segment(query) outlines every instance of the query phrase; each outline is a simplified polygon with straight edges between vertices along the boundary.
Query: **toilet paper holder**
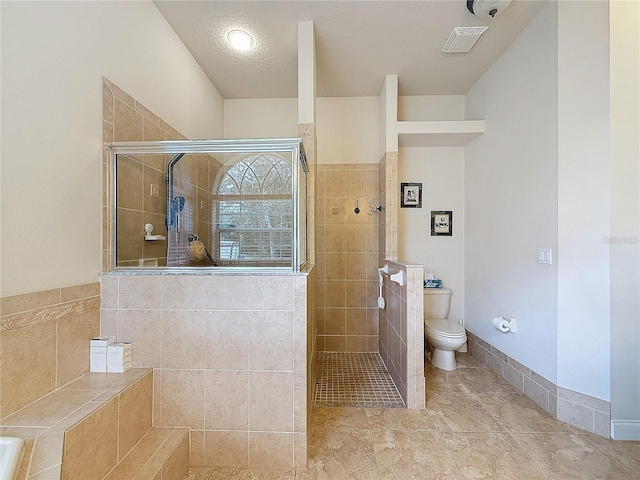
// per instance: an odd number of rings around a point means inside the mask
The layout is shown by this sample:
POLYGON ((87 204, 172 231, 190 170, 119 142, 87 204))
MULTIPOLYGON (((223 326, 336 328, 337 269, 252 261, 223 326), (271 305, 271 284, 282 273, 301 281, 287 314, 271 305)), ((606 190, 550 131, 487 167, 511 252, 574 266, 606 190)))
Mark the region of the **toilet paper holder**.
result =
POLYGON ((495 328, 504 333, 512 332, 510 333, 516 333, 516 319, 508 316, 504 314, 500 314, 502 315, 492 318, 492 324, 495 328))

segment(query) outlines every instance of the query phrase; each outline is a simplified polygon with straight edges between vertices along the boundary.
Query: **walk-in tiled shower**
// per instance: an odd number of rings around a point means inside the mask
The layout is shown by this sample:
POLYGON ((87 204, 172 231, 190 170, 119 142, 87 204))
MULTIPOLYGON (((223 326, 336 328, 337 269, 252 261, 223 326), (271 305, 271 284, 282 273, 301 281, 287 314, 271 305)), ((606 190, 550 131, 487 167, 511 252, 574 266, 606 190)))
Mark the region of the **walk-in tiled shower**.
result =
POLYGON ((316 379, 314 406, 319 407, 326 406, 339 407, 373 407, 402 408, 406 406, 384 364, 378 353, 358 353, 318 352, 318 368, 316 379))

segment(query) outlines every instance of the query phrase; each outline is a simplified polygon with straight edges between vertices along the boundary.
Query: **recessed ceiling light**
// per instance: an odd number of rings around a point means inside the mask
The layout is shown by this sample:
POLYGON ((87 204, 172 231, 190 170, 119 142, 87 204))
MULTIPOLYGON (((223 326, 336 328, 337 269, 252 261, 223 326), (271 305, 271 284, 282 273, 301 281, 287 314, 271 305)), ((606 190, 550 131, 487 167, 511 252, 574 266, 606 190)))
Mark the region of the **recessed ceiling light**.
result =
POLYGON ((236 29, 231 31, 227 34, 227 38, 229 42, 233 47, 235 49, 239 51, 247 51, 252 47, 254 42, 252 37, 247 32, 240 30, 236 29))

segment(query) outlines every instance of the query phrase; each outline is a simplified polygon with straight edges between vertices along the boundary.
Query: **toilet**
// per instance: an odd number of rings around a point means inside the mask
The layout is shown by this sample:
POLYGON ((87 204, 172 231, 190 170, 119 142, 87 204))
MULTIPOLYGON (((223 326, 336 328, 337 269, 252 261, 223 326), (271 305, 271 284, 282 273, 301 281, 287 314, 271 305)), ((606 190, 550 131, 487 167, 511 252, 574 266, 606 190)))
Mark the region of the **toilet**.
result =
POLYGON ((450 307, 451 290, 446 288, 424 288, 424 331, 430 347, 432 365, 438 368, 449 371, 456 369, 455 351, 466 345, 467 338, 465 329, 456 322, 447 319, 450 307))

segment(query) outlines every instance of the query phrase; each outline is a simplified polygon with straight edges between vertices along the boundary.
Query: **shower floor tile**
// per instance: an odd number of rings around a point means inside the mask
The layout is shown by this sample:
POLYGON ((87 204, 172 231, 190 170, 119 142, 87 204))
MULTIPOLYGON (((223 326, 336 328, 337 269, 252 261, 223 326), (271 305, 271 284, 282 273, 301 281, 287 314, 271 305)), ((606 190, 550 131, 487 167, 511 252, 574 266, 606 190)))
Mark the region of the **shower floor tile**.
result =
POLYGON ((378 353, 350 353, 318 352, 318 370, 316 380, 316 388, 314 406, 352 407, 369 407, 404 408, 405 404, 378 353))

